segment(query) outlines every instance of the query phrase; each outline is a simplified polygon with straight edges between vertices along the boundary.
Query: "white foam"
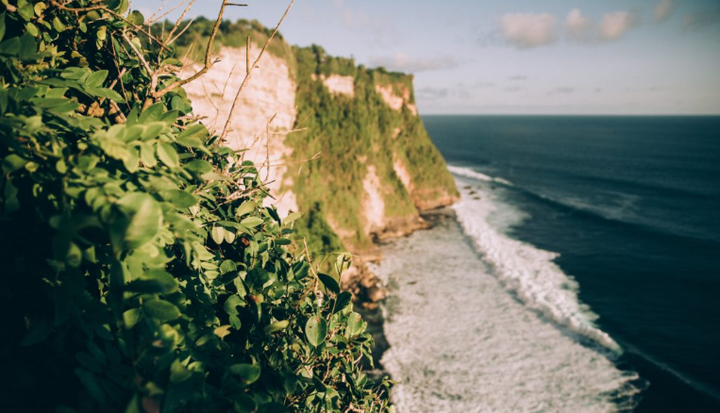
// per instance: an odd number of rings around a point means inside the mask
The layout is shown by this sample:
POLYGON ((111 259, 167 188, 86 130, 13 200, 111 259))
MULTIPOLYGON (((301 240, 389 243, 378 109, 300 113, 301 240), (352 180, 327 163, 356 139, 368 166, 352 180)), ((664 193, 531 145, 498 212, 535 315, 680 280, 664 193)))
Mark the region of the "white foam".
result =
POLYGON ((572 339, 507 293, 463 236, 458 225, 450 220, 428 231, 421 231, 383 247, 384 260, 373 269, 390 285, 390 294, 383 307, 385 318, 385 333, 391 348, 383 355, 382 362, 396 383, 391 395, 398 413, 442 413, 469 412, 514 413, 549 412, 604 413, 631 410, 638 390, 636 373, 619 371, 606 356, 572 339))
POLYGON ((448 166, 448 170, 453 174, 487 182, 493 182, 508 186, 513 186, 513 183, 508 180, 502 178, 496 177, 491 177, 487 175, 480 173, 469 168, 464 167, 452 166, 448 166))
MULTIPOLYGON (((461 189, 461 199, 454 207, 464 231, 473 241, 474 246, 487 262, 493 266, 496 274, 506 288, 510 290, 528 307, 538 311, 559 325, 590 339, 615 352, 621 352, 620 346, 606 333, 595 326, 593 322, 597 317, 587 306, 580 303, 577 293, 578 287, 576 281, 564 273, 553 261, 559 254, 539 249, 529 244, 509 238, 503 231, 502 226, 492 224, 491 217, 500 209, 515 209, 511 205, 503 203, 493 192, 480 186, 473 189, 480 193, 481 197, 472 197, 467 189, 461 189)), ((463 188, 467 183, 460 181, 458 186, 463 188)), ((461 176, 471 176, 464 172, 461 176)), ((458 168, 451 167, 451 172, 458 168)), ((487 182, 484 178, 479 180, 487 182)))

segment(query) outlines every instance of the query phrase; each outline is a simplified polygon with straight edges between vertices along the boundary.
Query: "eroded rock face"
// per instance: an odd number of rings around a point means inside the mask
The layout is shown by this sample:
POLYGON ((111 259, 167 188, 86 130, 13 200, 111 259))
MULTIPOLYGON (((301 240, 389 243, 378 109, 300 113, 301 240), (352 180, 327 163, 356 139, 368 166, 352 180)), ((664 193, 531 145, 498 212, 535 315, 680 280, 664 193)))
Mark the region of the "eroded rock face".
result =
POLYGON ((402 110, 404 104, 413 114, 417 116, 418 112, 415 104, 410 102, 410 90, 401 85, 396 86, 402 91, 402 95, 397 95, 392 85, 381 85, 379 84, 375 86, 376 92, 380 94, 386 104, 391 108, 398 111, 402 110))
POLYGON ((364 230, 367 234, 381 232, 385 226, 385 205, 381 191, 381 182, 378 176, 374 164, 367 167, 367 173, 363 181, 363 185, 364 193, 362 199, 362 208, 364 216, 365 226, 364 230))
MULTIPOLYGON (((275 198, 265 200, 276 205, 281 216, 298 209, 296 197, 292 190, 294 182, 302 168, 288 169, 288 161, 293 151, 286 143, 286 133, 294 128, 297 116, 296 99, 298 88, 290 69, 295 65, 266 52, 241 94, 231 122, 226 145, 238 150, 246 149, 245 158, 254 162, 275 198)), ((372 304, 384 296, 382 284, 368 268, 366 264, 380 259, 377 249, 352 250, 351 240, 361 231, 377 240, 401 236, 428 226, 417 212, 453 203, 457 200, 444 188, 425 189, 417 176, 413 176, 406 159, 397 156, 399 148, 384 144, 397 141, 403 129, 396 127, 387 137, 391 140, 373 144, 371 151, 392 153, 392 170, 410 195, 418 211, 402 216, 389 216, 386 206, 398 187, 385 183, 379 173, 385 165, 373 165, 367 154, 358 156, 358 161, 367 167, 362 184, 362 228, 341 228, 333 218, 333 211, 326 211, 327 223, 352 251, 355 258, 352 268, 343 275, 342 284, 363 302, 372 304)), ((217 56, 220 60, 201 78, 184 87, 193 102, 195 114, 204 117, 203 121, 210 130, 220 133, 224 126, 237 92, 246 74, 245 50, 223 47, 217 56)), ((411 101, 411 90, 401 83, 372 86, 391 110, 401 111, 406 107, 412 114, 417 115, 416 107, 411 101)), ((340 99, 354 98, 362 92, 356 91, 354 76, 330 75, 311 75, 311 80, 320 80, 328 91, 340 99)), ((188 77, 202 67, 199 63, 193 63, 185 67, 181 76, 188 77)), ((253 62, 260 50, 257 45, 251 45, 249 61, 253 62)))
POLYGON ((355 96, 355 92, 354 79, 352 76, 344 76, 333 74, 327 77, 322 76, 322 80, 324 85, 331 93, 348 96, 352 98, 355 96))
MULTIPOLYGON (((230 132, 227 136, 227 145, 235 150, 248 149, 244 158, 255 162, 276 200, 268 199, 267 202, 276 204, 281 216, 298 209, 295 196, 291 190, 292 184, 290 179, 283 180, 286 171, 285 160, 293 152, 285 144, 286 133, 293 128, 297 114, 295 103, 297 86, 291 75, 288 64, 285 60, 266 52, 240 96, 235 112, 230 124, 230 132)), ((194 114, 205 117, 203 122, 212 131, 221 132, 229 115, 232 104, 246 73, 245 50, 223 47, 217 56, 220 60, 201 78, 186 85, 185 89, 193 103, 194 114)), ((201 68, 201 64, 193 63, 185 66, 180 76, 187 77, 201 68)), ((261 50, 252 43, 250 50, 250 62, 254 61, 261 50)))

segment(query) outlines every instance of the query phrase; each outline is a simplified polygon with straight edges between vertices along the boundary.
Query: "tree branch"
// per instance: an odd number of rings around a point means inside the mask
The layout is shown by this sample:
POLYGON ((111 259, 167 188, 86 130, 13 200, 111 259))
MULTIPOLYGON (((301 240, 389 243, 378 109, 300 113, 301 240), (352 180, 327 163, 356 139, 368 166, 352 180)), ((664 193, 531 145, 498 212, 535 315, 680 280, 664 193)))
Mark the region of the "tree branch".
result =
POLYGON ((276 26, 273 32, 261 50, 258 56, 251 67, 247 70, 246 75, 236 94, 227 119, 220 137, 220 141, 223 142, 229 132, 229 128, 233 117, 234 112, 239 101, 240 96, 245 86, 246 86, 253 71, 262 57, 265 51, 278 32, 280 27, 296 0, 292 0, 276 26))

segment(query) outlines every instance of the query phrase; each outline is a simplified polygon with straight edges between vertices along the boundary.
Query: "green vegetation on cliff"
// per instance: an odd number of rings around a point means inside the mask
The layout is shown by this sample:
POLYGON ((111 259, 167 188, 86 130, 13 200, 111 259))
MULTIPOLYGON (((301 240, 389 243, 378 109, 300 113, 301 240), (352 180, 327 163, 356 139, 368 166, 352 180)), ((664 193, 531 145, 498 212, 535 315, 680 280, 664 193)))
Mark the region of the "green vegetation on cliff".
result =
MULTIPOLYGON (((339 255, 333 275, 318 273, 306 255, 293 255, 288 249, 296 215, 282 219, 273 207, 261 207, 266 189, 257 170, 190 116, 191 103, 172 71, 174 53, 138 30, 144 19, 140 12, 127 13, 127 0, 18 1, 0 0, 0 202, 0 295, 0 354, 6 362, 0 372, 0 412, 188 412, 387 411, 387 382, 375 384, 358 368, 363 358, 368 357, 372 341, 347 292, 339 291, 337 279, 348 264, 346 255, 339 255)), ((308 225, 321 238, 326 227, 308 225)))
MULTIPOLYGON (((284 143, 294 151, 288 163, 302 166, 301 174, 289 169, 293 182, 290 189, 296 194, 299 208, 306 214, 297 224, 298 236, 304 236, 313 251, 327 253, 337 252, 345 247, 359 252, 373 246, 366 215, 367 204, 363 202, 367 195, 363 184, 372 168, 379 182, 374 183, 383 203, 382 220, 388 230, 408 228, 417 223, 418 211, 452 202, 458 195, 455 185, 442 157, 429 138, 420 118, 410 107, 414 107, 412 76, 359 66, 351 59, 329 56, 320 46, 292 47, 280 40, 267 50, 285 61, 297 86, 296 103, 298 113, 295 127, 304 131, 290 134, 284 143), (354 92, 353 96, 332 92, 323 81, 334 75, 350 78, 354 92), (378 86, 384 87, 397 98, 404 101, 401 107, 391 108, 378 90, 378 86), (396 170, 397 165, 406 174, 407 187, 396 170), (339 234, 327 234, 334 228, 339 234), (307 163, 317 153, 322 155, 307 163)), ((248 38, 259 45, 269 36, 270 32, 256 21, 240 20, 236 22, 224 21, 220 27, 221 32, 215 46, 244 47, 248 38)), ((211 21, 199 19, 178 40, 180 57, 187 53, 196 60, 202 60, 201 46, 207 43, 211 29, 211 21)), ((243 50, 238 48, 238 54, 243 57, 243 50)), ((382 232, 381 228, 373 228, 374 232, 382 232)))

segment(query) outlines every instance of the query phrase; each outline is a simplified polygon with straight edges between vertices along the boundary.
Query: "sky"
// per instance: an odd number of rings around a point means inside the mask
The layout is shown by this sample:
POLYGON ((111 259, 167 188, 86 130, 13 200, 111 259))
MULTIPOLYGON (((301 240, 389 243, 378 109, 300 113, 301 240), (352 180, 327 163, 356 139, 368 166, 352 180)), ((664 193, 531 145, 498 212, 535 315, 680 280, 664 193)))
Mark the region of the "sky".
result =
MULTIPOLYGON (((318 44, 331 54, 355 58, 356 62, 414 74, 417 105, 422 114, 587 114, 648 115, 720 114, 720 0, 509 0, 503 1, 457 0, 297 0, 280 30, 288 42, 302 46, 318 44)), ((266 26, 275 27, 290 0, 243 0, 249 7, 230 7, 224 17, 231 19, 257 19, 266 26)), ((221 0, 198 0, 188 15, 216 18, 221 0)), ((131 6, 148 16, 164 2, 160 0, 134 0, 131 6)), ((183 0, 167 0, 166 9, 183 0)), ((176 10, 167 17, 178 16, 176 10)))

